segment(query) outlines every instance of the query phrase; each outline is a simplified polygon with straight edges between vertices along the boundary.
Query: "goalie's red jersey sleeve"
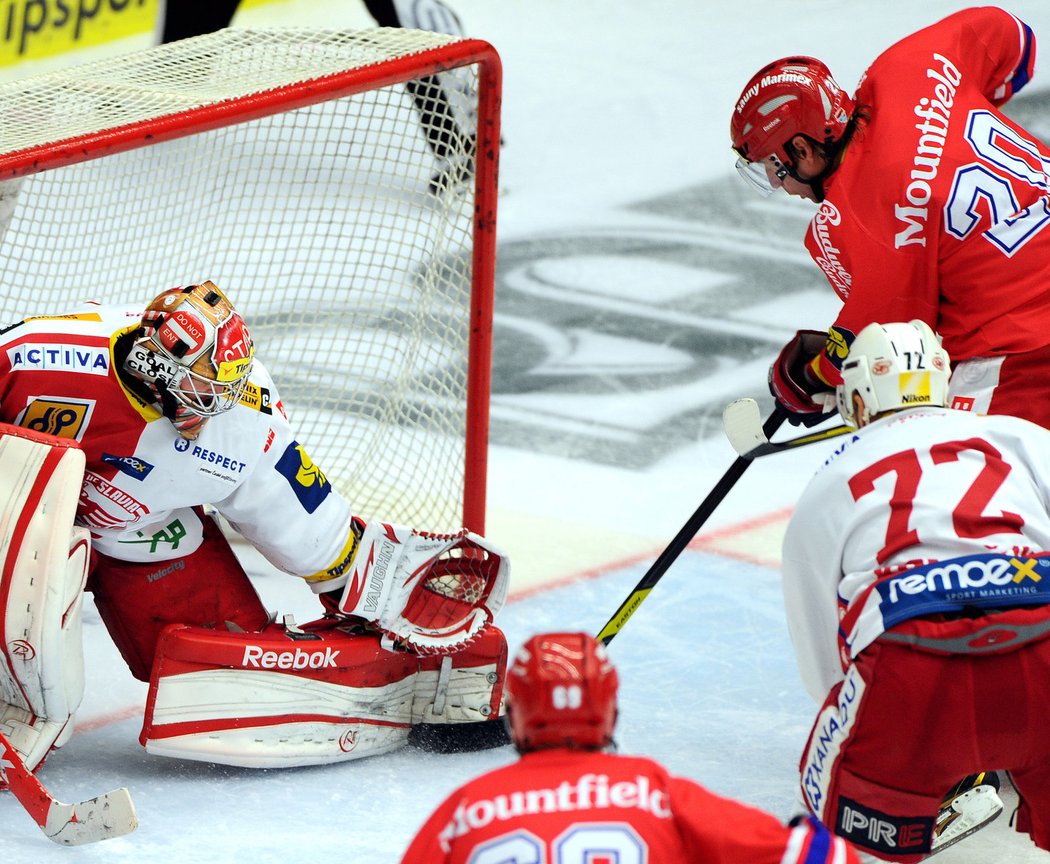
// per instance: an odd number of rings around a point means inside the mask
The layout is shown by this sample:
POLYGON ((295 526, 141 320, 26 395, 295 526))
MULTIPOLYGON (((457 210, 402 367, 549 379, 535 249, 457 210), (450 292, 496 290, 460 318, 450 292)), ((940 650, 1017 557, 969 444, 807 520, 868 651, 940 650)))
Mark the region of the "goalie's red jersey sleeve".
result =
POLYGON ((1030 80, 1035 56, 1033 32, 1016 17, 994 6, 963 10, 892 45, 870 65, 854 97, 868 115, 848 145, 841 165, 826 183, 826 198, 807 230, 806 247, 844 302, 828 347, 813 370, 831 385, 840 382, 838 369, 854 336, 870 322, 923 319, 938 331, 954 361, 1032 351, 1050 343, 1050 200, 1047 196, 1050 148, 997 109, 1030 80))
POLYGON ((599 860, 589 854, 601 852, 616 861, 700 861, 715 864, 851 864, 858 861, 855 851, 810 818, 788 827, 766 813, 710 793, 689 780, 675 778, 650 759, 601 753, 555 749, 527 753, 519 762, 477 778, 454 792, 426 821, 404 855, 402 864, 463 864, 474 861, 574 861, 599 860))

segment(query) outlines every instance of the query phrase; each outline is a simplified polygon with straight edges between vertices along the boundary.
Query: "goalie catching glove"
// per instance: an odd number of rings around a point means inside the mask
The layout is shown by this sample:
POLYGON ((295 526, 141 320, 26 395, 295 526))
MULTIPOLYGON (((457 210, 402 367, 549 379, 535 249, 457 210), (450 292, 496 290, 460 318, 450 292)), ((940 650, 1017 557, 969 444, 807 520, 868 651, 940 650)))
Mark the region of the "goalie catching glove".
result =
POLYGON ((353 525, 360 536, 336 612, 369 620, 391 638, 420 654, 449 654, 467 647, 494 618, 505 601, 509 578, 508 557, 479 535, 465 530, 452 534, 431 534, 378 521, 366 524, 356 518, 353 525))
POLYGON ((815 377, 809 367, 812 360, 823 351, 828 333, 814 330, 800 330, 784 347, 770 368, 768 378, 769 388, 779 407, 786 413, 789 423, 809 427, 817 425, 837 411, 834 388, 815 377))

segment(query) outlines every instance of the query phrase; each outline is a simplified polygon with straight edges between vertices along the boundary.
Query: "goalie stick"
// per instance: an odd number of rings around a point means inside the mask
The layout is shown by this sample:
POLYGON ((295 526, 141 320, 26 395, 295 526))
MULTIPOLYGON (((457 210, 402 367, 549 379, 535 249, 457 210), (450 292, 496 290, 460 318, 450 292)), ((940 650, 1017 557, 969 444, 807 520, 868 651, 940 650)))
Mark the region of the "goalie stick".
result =
POLYGON ((72 804, 63 803, 55 799, 32 772, 28 770, 6 735, 0 732, 0 776, 20 803, 50 840, 62 845, 81 845, 124 835, 134 830, 139 823, 128 789, 121 788, 87 800, 72 804))
MULTIPOLYGON (((596 639, 606 646, 615 637, 662 577, 740 478, 752 460, 739 456, 660 555, 598 634, 596 639)), ((787 417, 778 407, 760 427, 767 439, 776 431, 787 417)))
POLYGON ((723 425, 725 433, 732 447, 742 458, 750 460, 763 456, 827 440, 854 432, 855 428, 844 424, 820 431, 777 442, 769 441, 770 435, 764 431, 758 404, 753 398, 742 398, 729 403, 723 411, 723 425))

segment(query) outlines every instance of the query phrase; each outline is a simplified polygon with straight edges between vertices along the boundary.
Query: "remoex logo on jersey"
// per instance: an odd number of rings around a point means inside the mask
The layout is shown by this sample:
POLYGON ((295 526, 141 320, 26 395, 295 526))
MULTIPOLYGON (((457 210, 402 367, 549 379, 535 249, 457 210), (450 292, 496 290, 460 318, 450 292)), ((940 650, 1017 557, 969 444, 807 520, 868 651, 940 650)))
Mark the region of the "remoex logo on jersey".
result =
POLYGON ((307 651, 297 648, 293 651, 276 652, 254 645, 247 645, 241 663, 243 667, 274 669, 290 669, 294 670, 328 668, 336 668, 336 659, 340 651, 330 648, 314 651, 307 651))

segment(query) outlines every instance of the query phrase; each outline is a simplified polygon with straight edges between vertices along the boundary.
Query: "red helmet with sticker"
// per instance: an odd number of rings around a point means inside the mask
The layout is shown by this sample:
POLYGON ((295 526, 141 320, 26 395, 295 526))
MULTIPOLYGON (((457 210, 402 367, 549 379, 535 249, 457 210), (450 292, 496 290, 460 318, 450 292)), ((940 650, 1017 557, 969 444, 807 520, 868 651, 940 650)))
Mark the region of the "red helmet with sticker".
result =
POLYGON ((601 749, 611 744, 616 718, 618 676, 606 653, 604 646, 587 633, 549 633, 533 636, 520 649, 507 675, 507 714, 512 738, 519 751, 524 752, 547 747, 564 747, 582 749, 601 749))
POLYGON ((761 161, 772 155, 788 166, 794 167, 793 155, 786 147, 794 136, 802 134, 823 145, 836 142, 843 136, 855 108, 855 102, 835 81, 826 65, 815 57, 793 56, 778 60, 766 66, 752 77, 738 99, 732 117, 730 129, 733 149, 747 162, 761 161))
POLYGON ((165 393, 176 402, 175 414, 191 426, 199 424, 200 419, 223 413, 238 403, 247 384, 253 361, 254 351, 250 334, 243 320, 226 297, 213 282, 207 281, 200 284, 167 290, 156 297, 147 307, 142 317, 139 330, 124 365, 128 372, 151 387, 160 403, 165 393))

